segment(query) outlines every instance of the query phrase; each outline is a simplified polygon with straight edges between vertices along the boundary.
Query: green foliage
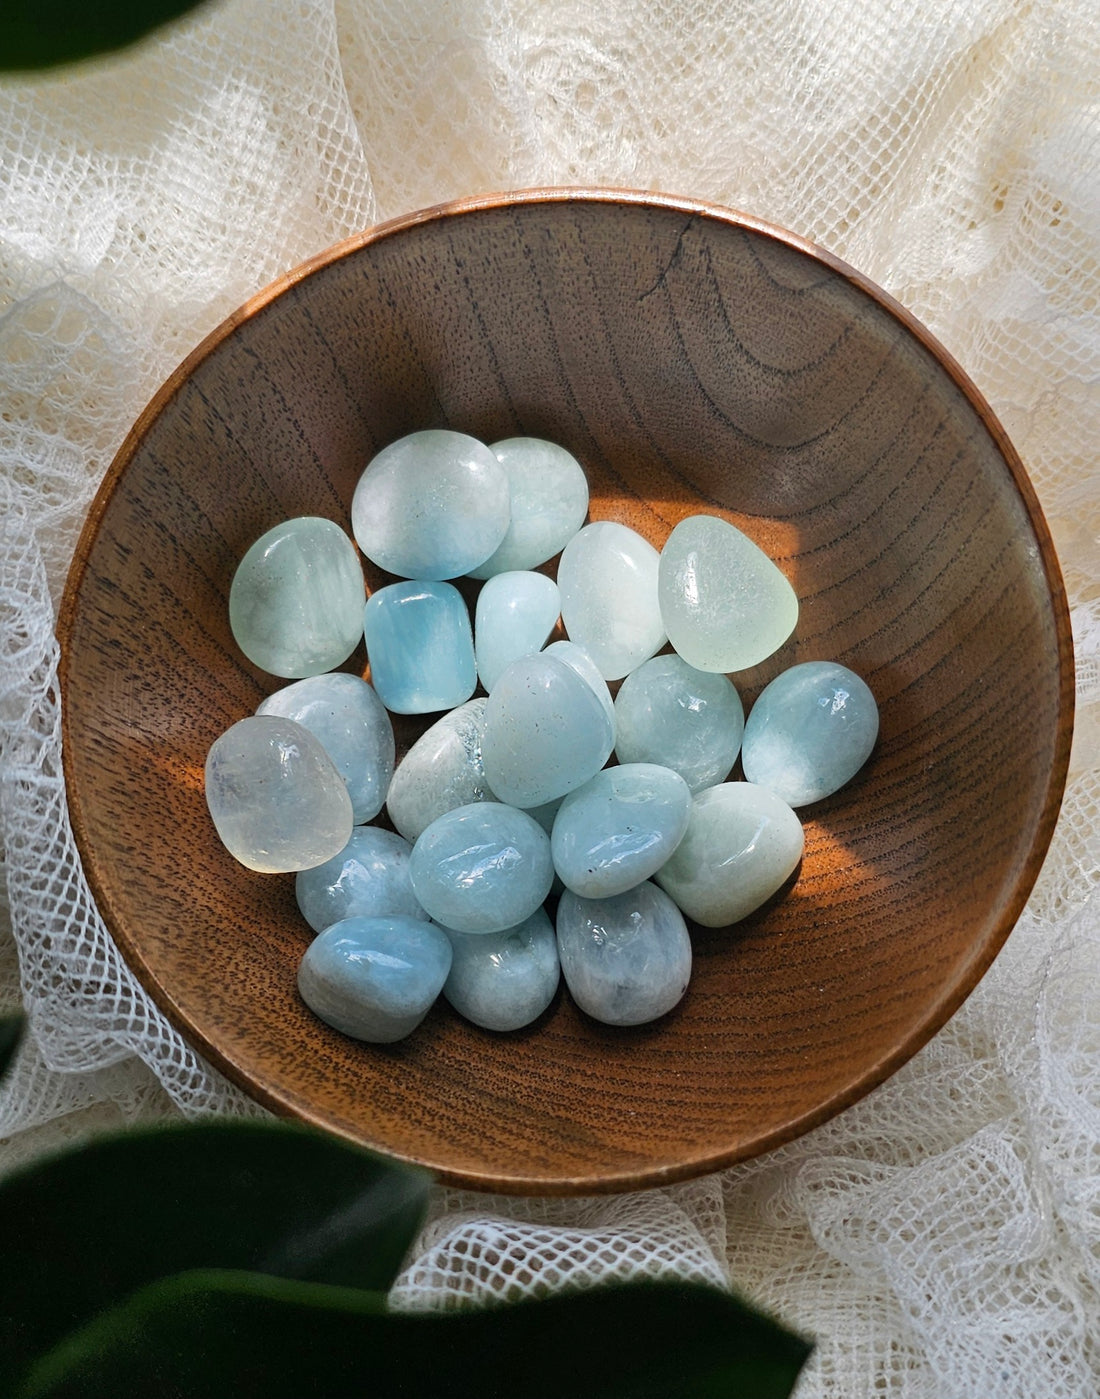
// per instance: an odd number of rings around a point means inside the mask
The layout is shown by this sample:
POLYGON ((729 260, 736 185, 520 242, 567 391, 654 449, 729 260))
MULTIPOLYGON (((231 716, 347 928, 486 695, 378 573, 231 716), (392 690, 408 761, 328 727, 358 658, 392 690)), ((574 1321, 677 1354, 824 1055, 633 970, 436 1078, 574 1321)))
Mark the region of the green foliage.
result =
POLYGON ((0 70, 22 71, 46 68, 104 54, 130 45, 162 25, 198 7, 202 0, 2 0, 0 7, 0 70))

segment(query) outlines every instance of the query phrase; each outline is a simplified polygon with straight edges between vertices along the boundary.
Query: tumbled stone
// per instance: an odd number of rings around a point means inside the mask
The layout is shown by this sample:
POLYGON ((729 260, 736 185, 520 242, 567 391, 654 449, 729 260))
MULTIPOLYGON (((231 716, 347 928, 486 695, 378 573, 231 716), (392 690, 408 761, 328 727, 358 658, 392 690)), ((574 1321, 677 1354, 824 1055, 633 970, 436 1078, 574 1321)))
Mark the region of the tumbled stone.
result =
POLYGON ((359 824, 370 820, 381 810, 395 765, 395 744, 392 723, 382 702, 369 683, 354 675, 336 672, 302 679, 273 693, 258 706, 257 714, 281 715, 303 725, 320 741, 346 783, 351 798, 354 823, 359 824))
POLYGON ((389 816, 395 827, 406 840, 413 842, 431 822, 446 812, 471 803, 495 799, 485 777, 482 749, 482 739, 486 698, 480 695, 441 716, 414 743, 397 766, 390 784, 386 805, 389 816))
POLYGON ((546 912, 540 906, 524 923, 497 933, 471 934, 447 930, 454 951, 451 971, 443 988, 443 995, 461 1015, 485 1029, 504 1032, 521 1028, 536 1019, 550 1005, 558 985, 560 974, 555 931, 546 912))
POLYGON ((681 1000, 691 977, 692 948, 684 919, 672 900, 652 883, 646 882, 614 897, 590 900, 566 890, 557 904, 556 929, 562 974, 577 1005, 587 1014, 604 1023, 623 1026, 646 1023, 670 1011, 681 1000))
POLYGON ((426 920, 428 916, 415 897, 409 876, 410 843, 400 836, 380 827, 359 825, 354 827, 346 845, 339 853, 319 866, 298 872, 295 881, 295 893, 299 909, 309 925, 318 932, 348 917, 405 916, 426 920))
POLYGON ((659 574, 660 615, 673 647, 692 667, 711 672, 739 671, 757 664, 775 652, 793 632, 798 616, 798 602, 793 588, 781 571, 753 541, 728 522, 715 516, 699 515, 682 520, 671 532, 660 555, 659 574))
POLYGON ((765 687, 753 706, 745 731, 742 760, 746 779, 771 790, 794 808, 818 801, 843 787, 865 763, 875 745, 879 724, 878 710, 873 694, 862 678, 837 662, 807 662, 788 668, 765 687))
POLYGON ((567 640, 550 643, 545 649, 544 654, 555 657, 565 663, 590 685, 602 704, 610 720, 614 725, 614 702, 607 684, 589 653, 577 643, 567 640))
POLYGON ((412 581, 386 585, 371 595, 364 610, 364 631, 372 683, 387 709, 399 714, 421 714, 452 708, 470 699, 476 686, 476 667, 471 623, 466 605, 457 589, 448 582, 412 581))
POLYGON ((490 577, 480 590, 475 607, 474 636, 478 677, 486 691, 490 691, 501 673, 512 660, 537 652, 543 647, 556 623, 560 612, 560 592, 555 582, 543 574, 530 571, 506 571, 490 577))
POLYGON ((721 927, 741 920, 769 899, 795 870, 802 856, 804 841, 802 824, 791 808, 772 792, 748 782, 731 782, 707 788, 694 797, 686 834, 675 852, 656 874, 656 882, 670 895, 686 916, 704 927, 721 927))
POLYGON ((320 1018, 343 1034, 372 1043, 392 1043, 405 1037, 419 1025, 438 996, 450 970, 453 950, 444 931, 429 922, 405 916, 353 917, 331 925, 309 945, 299 965, 298 988, 303 1001, 320 1018))
POLYGON ((249 716, 237 722, 216 739, 208 751, 205 767, 205 796, 219 838, 236 860, 252 870, 264 873, 289 872, 313 867, 331 858, 345 846, 353 828, 351 803, 345 783, 318 739, 299 723, 277 716, 249 716))
POLYGON ((485 561, 501 544, 510 523, 510 493, 507 473, 488 446, 466 434, 439 428, 411 433, 382 449, 370 462, 354 490, 351 512, 354 537, 363 553, 377 565, 401 578, 443 580, 465 574, 485 561))
POLYGON ((263 670, 284 678, 300 678, 330 671, 348 658, 362 638, 365 588, 361 564, 350 539, 332 520, 315 517, 299 517, 281 523, 265 533, 248 549, 234 573, 229 594, 229 622, 235 641, 247 658, 263 670))
POLYGON ((659 650, 666 639, 658 601, 658 552, 639 533, 620 523, 600 520, 583 527, 566 545, 558 565, 557 580, 561 593, 563 622, 569 638, 587 650, 605 680, 620 679, 659 650))
POLYGON ((584 523, 589 497, 587 479, 579 463, 564 447, 538 438, 516 437, 491 444, 491 449, 508 476, 511 502, 511 516, 508 530, 495 552, 482 564, 470 570, 472 577, 486 579, 508 570, 533 569, 557 554, 584 523))

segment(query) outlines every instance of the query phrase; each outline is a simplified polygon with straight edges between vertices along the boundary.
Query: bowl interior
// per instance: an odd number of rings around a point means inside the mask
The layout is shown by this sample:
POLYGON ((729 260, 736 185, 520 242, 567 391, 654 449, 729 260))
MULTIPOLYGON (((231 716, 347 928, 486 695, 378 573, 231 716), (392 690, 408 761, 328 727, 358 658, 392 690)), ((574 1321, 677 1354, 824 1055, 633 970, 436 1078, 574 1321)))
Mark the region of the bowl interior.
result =
MULTIPOLYGON (((62 611, 65 764, 74 828, 94 894, 127 959, 161 1008, 212 1061, 266 1104, 475 1187, 532 1192, 608 1191, 681 1178, 743 1159, 796 1135, 857 1099, 918 1049, 970 992, 1015 922, 1050 839, 1068 757, 1072 672, 1065 606, 1050 540, 1021 467, 982 401, 928 335, 855 273, 782 232, 718 209, 649 195, 546 192, 453 205, 383 226, 320 257, 247 305, 197 350, 143 414, 108 475, 79 546, 62 611), (356 1044, 317 1022, 299 1001, 294 977, 310 933, 296 912, 292 877, 256 876, 233 862, 213 835, 202 792, 207 746, 281 683, 250 666, 229 636, 226 596, 236 563, 257 535, 289 515, 327 515, 347 527, 352 489, 371 454, 400 434, 428 426, 452 426, 491 441, 518 433, 549 437, 574 451, 589 473, 592 518, 623 519, 659 546, 679 518, 704 510, 737 523, 780 564, 801 597, 800 625, 779 656, 735 678, 747 703, 779 668, 806 659, 839 659, 866 678, 881 704, 881 738, 867 767, 845 791, 803 811, 807 847, 798 880, 779 899, 732 930, 694 930, 694 979, 681 1006, 651 1027, 618 1031, 587 1020, 562 993, 534 1027, 502 1037, 473 1028, 441 1003, 412 1038, 389 1048, 356 1044)), ((399 748, 427 723, 399 722, 399 748)))

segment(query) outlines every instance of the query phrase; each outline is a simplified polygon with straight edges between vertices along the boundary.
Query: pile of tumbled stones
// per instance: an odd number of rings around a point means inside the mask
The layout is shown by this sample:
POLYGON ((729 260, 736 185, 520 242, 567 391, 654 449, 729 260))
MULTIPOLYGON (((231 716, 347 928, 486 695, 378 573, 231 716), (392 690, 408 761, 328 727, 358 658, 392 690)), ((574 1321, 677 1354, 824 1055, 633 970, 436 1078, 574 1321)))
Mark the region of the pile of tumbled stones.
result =
POLYGON ((465 433, 429 429, 392 442, 370 461, 353 494, 351 528, 362 555, 400 580, 367 593, 352 539, 331 520, 301 516, 274 527, 249 549, 232 578, 230 630, 249 661, 289 683, 214 741, 206 765, 206 798, 218 834, 234 858, 257 872, 296 872, 297 904, 316 935, 299 964, 298 990, 311 1011, 345 1034, 381 1044, 413 1031, 441 992, 459 1013, 487 1030, 512 1031, 536 1019, 553 999, 561 976, 583 1012, 610 1025, 635 1025, 668 1013, 685 993, 692 965, 686 917, 708 928, 736 923, 771 897, 797 869, 804 848, 796 809, 837 791, 867 760, 878 734, 877 706, 864 680, 833 661, 794 664, 764 688, 747 719, 730 675, 761 663, 791 636, 799 614, 796 593, 782 572, 747 536, 721 518, 696 514, 677 523, 660 552, 632 528, 610 519, 584 524, 590 499, 585 474, 573 455, 549 441, 517 437, 488 446, 465 433), (396 767, 392 714, 441 713, 396 767), (337 670, 365 640, 371 681, 337 670), (473 621, 453 578, 482 579, 473 621), (560 553, 555 579, 534 570, 560 553), (740 751, 745 781, 726 781, 740 751), (560 617, 568 639, 546 644, 560 617), (384 808, 394 829, 369 824, 384 808), (544 905, 557 894, 554 922, 544 905))

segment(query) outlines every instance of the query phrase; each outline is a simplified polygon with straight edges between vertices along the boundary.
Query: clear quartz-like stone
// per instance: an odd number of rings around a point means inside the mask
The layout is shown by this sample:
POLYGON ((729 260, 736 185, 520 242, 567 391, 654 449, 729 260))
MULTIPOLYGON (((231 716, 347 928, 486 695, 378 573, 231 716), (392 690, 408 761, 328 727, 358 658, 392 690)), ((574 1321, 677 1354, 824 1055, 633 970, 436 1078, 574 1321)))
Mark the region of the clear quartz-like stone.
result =
POLYGON ((469 435, 448 430, 432 429, 410 434, 384 447, 370 462, 355 488, 351 511, 354 537, 365 555, 378 566, 402 578, 442 580, 465 574, 488 558, 501 544, 510 522, 510 493, 507 474, 490 448, 469 435))
POLYGON ((387 798, 387 811, 395 827, 406 840, 413 842, 431 822, 446 812, 471 803, 495 799, 486 781, 482 753, 482 739, 486 698, 479 696, 441 716, 409 749, 395 770, 387 798))
POLYGON ((339 672, 302 679, 273 693, 258 706, 257 714, 280 715, 300 723, 318 738, 347 784, 356 825, 372 819, 381 810, 394 769, 395 743, 391 718, 372 687, 357 676, 339 672))
POLYGON ((555 582, 543 574, 530 571, 506 571, 489 578, 479 592, 475 609, 474 636, 478 676, 486 691, 491 690, 497 678, 512 660, 540 651, 552 631, 560 613, 560 592, 555 582))
POLYGON ((737 528, 716 516, 698 515, 683 519, 671 532, 660 555, 659 576, 660 615, 673 647, 692 667, 711 672, 739 671, 755 665, 774 653, 792 633, 798 617, 798 600, 788 580, 760 548, 737 528))
POLYGON ((210 814, 220 839, 235 859, 250 869, 264 873, 289 872, 313 867, 331 858, 346 845, 352 830, 352 807, 345 782, 317 738, 300 724, 278 716, 250 716, 239 721, 213 741, 205 763, 205 794, 210 814))
POLYGON ((807 662, 788 668, 767 685, 753 705, 745 730, 742 760, 746 778, 776 793, 793 808, 820 800, 844 786, 868 759, 878 735, 879 719, 875 698, 863 679, 847 668, 835 662, 807 662))
POLYGON ((613 1025, 638 1025, 664 1015, 681 1000, 690 979, 693 950, 683 917, 671 899, 648 881, 614 897, 589 900, 567 890, 558 902, 556 929, 563 977, 577 1005, 594 1019, 613 1025))
POLYGON ((804 836, 800 820, 788 805, 770 791, 747 782, 732 782, 709 787, 694 797, 686 834, 675 852, 656 874, 656 882, 670 895, 688 918, 705 927, 721 927, 741 920, 770 898, 794 871, 803 855, 804 836))
POLYGON ((587 481, 582 467, 568 451, 554 443, 535 438, 517 437, 494 443, 491 449, 508 476, 511 500, 510 524, 500 545, 485 562, 470 570, 472 577, 486 579, 508 570, 533 569, 559 552, 582 525, 587 512, 589 495, 587 481))
POLYGON ((298 985, 303 1001, 317 1016, 342 1033, 371 1043, 392 1043, 410 1034, 421 1022, 439 994, 450 970, 452 950, 445 932, 428 921, 398 915, 387 917, 352 917, 331 925, 308 946, 299 966, 298 985))
POLYGON ((246 657, 263 670, 283 678, 300 678, 330 671, 348 658, 362 637, 365 588, 361 564, 350 539, 331 519, 300 517, 283 522, 265 533, 248 549, 234 573, 229 594, 229 622, 234 638, 246 657))
POLYGON ((616 753, 620 763, 647 762, 665 765, 682 775, 693 794, 726 779, 736 760, 744 727, 744 710, 736 688, 725 674, 700 671, 674 653, 652 657, 624 679, 615 699, 616 753))
POLYGON ((560 972, 555 931, 542 906, 520 925, 492 934, 467 934, 447 929, 453 950, 452 968, 442 992, 456 1011, 477 1025, 495 1031, 512 1031, 534 1021, 549 1005, 559 984, 560 972))
POLYGON ((360 825, 354 828, 347 844, 337 855, 317 867, 298 872, 295 882, 296 899, 302 915, 313 929, 319 932, 334 923, 353 916, 386 916, 401 915, 421 919, 429 917, 415 898, 409 876, 410 843, 400 836, 380 827, 360 825))
POLYGON ((561 594, 563 623, 570 639, 586 648, 605 680, 620 679, 658 651, 666 639, 658 602, 658 552, 639 533, 620 523, 600 520, 585 526, 567 543, 558 565, 557 579, 561 594))
POLYGON ((410 581, 383 586, 368 599, 364 613, 364 632, 373 685, 388 710, 402 714, 421 714, 452 708, 470 699, 476 686, 476 667, 471 624, 467 607, 458 590, 448 582, 410 581))

